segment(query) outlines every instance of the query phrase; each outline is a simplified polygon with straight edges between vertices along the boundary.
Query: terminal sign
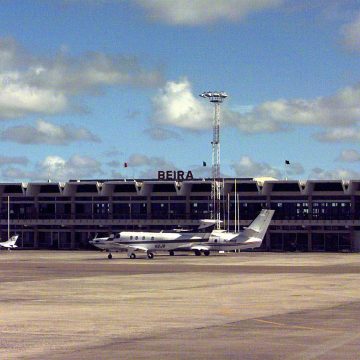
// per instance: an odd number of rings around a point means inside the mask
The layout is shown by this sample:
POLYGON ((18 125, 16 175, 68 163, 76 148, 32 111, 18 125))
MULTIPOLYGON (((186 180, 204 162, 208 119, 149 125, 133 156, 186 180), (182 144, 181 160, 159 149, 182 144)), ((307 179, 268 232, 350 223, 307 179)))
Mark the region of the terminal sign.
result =
POLYGON ((193 175, 191 171, 184 171, 178 170, 180 171, 158 171, 158 180, 174 180, 178 181, 187 180, 193 180, 193 175))

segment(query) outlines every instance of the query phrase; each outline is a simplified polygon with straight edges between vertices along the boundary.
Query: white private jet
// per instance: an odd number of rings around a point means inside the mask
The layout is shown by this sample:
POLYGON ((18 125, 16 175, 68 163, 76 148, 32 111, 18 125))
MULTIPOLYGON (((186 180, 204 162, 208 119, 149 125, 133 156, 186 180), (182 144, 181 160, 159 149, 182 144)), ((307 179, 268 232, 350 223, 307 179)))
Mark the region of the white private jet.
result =
POLYGON ((192 246, 190 250, 193 250, 197 256, 201 255, 201 252, 208 256, 211 251, 233 251, 235 250, 240 251, 246 249, 252 249, 260 247, 272 218, 275 211, 271 210, 263 209, 253 222, 243 230, 239 232, 228 232, 225 230, 213 230, 209 238, 208 242, 199 244, 192 246))
POLYGON ((142 251, 146 252, 149 259, 153 259, 155 251, 168 251, 172 257, 175 251, 193 251, 198 257, 202 252, 206 257, 213 251, 228 251, 255 248, 260 247, 275 210, 262 210, 256 219, 247 228, 240 232, 233 233, 222 230, 213 230, 210 234, 209 227, 215 225, 216 220, 203 220, 196 232, 175 231, 171 232, 129 232, 125 231, 109 237, 99 238, 95 238, 89 242, 99 248, 108 252, 108 259, 112 258, 112 252, 123 251, 127 251, 130 258, 136 258, 135 251, 142 251))
POLYGON ((172 231, 151 232, 129 231, 123 231, 114 235, 100 238, 96 237, 88 243, 108 252, 108 258, 112 259, 112 252, 127 251, 129 257, 133 259, 136 257, 135 251, 142 251, 146 252, 149 259, 153 258, 155 251, 168 251, 170 255, 174 255, 174 251, 189 246, 208 241, 212 230, 216 223, 216 220, 201 220, 201 224, 197 229, 193 230, 176 229, 172 231))
POLYGON ((12 249, 17 248, 17 244, 16 246, 15 244, 18 238, 18 235, 15 235, 11 237, 6 241, 2 242, 0 242, 0 247, 3 247, 8 249, 8 250, 12 249))

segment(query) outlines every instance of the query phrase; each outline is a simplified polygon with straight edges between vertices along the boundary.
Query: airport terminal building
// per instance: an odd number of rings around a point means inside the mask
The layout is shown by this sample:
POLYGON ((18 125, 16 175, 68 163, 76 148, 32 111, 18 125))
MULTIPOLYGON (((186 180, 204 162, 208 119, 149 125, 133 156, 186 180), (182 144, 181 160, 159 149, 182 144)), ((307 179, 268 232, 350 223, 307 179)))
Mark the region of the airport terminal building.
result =
MULTIPOLYGON (((199 224, 199 220, 212 217, 211 179, 196 179, 180 181, 170 180, 121 180, 71 180, 65 183, 0 183, 1 235, 2 240, 7 238, 8 224, 10 224, 10 232, 19 234, 18 247, 29 249, 82 249, 89 248, 88 241, 98 234, 106 234, 126 230, 155 230, 193 227, 199 224)), ((295 181, 243 179, 225 178, 222 182, 224 186, 222 198, 222 216, 225 220, 225 228, 233 229, 235 213, 235 181, 238 202, 236 209, 239 215, 241 226, 247 226, 257 215, 262 208, 270 208, 276 211, 261 249, 265 251, 360 251, 360 180, 342 181, 295 181)))

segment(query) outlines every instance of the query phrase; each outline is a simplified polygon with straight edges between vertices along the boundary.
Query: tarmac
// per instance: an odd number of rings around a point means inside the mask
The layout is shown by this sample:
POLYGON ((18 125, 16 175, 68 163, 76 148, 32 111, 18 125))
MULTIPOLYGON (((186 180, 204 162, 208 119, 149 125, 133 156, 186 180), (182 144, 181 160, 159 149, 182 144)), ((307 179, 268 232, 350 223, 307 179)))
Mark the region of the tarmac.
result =
POLYGON ((191 254, 170 257, 161 253, 150 260, 141 255, 135 260, 127 259, 126 254, 114 254, 113 260, 108 260, 105 253, 94 251, 0 251, 0 359, 250 359, 360 359, 360 254, 320 253, 251 253, 223 254, 197 257, 191 254))

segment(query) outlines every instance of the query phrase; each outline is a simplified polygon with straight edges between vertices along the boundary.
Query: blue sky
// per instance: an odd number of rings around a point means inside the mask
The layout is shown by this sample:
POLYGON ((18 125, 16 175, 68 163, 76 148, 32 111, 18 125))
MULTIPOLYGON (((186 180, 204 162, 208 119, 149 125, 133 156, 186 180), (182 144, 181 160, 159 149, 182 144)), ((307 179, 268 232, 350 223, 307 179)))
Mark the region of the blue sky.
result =
POLYGON ((342 179, 359 178, 360 172, 360 4, 354 0, 320 0, 316 2, 297 0, 185 0, 181 1, 163 0, 41 0, 37 1, 3 0, 0 5, 0 181, 63 181, 81 178, 108 178, 155 177, 157 170, 177 169, 192 170, 196 178, 210 175, 213 106, 197 95, 206 90, 226 91, 229 95, 222 107, 221 126, 221 171, 226 176, 252 177, 267 176, 284 179, 284 161, 289 159, 288 177, 295 179, 342 179), (204 160, 209 166, 201 167, 204 160))

